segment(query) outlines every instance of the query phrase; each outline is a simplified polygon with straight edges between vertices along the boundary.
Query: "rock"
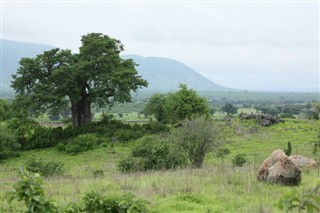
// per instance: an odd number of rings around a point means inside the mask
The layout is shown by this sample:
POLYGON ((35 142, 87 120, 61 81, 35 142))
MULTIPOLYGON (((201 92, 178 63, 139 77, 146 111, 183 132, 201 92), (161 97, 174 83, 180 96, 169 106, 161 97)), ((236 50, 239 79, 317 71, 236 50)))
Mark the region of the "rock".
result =
POLYGON ((270 126, 277 123, 284 122, 285 122, 284 120, 277 117, 269 116, 270 115, 256 114, 252 114, 254 113, 249 114, 241 113, 239 116, 240 119, 246 119, 244 120, 251 119, 255 119, 259 125, 260 124, 262 126, 270 126))
POLYGON ((263 181, 269 182, 270 183, 274 183, 282 185, 298 185, 301 181, 301 172, 300 168, 289 159, 286 155, 283 150, 278 149, 278 150, 273 151, 271 155, 265 160, 263 162, 260 166, 258 170, 257 175, 258 180, 263 181))
POLYGON ((290 160, 287 157, 282 159, 268 169, 268 172, 267 177, 265 181, 270 183, 274 183, 282 185, 291 185, 289 186, 299 185, 301 181, 301 170, 290 160))
POLYGON ((313 159, 310 159, 304 156, 300 155, 292 155, 294 156, 289 156, 288 159, 289 159, 296 165, 301 169, 308 168, 317 168, 318 166, 317 162, 313 159))
POLYGON ((279 161, 281 160, 279 159, 285 158, 287 157, 284 151, 279 149, 274 151, 273 151, 271 155, 266 159, 263 162, 260 166, 257 173, 257 178, 260 180, 265 180, 267 178, 268 170, 268 169, 279 161))

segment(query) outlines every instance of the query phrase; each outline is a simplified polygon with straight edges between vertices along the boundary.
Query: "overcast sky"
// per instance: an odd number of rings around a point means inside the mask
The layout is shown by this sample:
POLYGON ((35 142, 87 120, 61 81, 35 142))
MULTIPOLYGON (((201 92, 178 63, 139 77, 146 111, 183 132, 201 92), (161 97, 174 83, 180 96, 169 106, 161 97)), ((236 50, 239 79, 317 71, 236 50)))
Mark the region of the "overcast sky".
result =
POLYGON ((184 63, 214 82, 228 87, 249 90, 272 91, 319 91, 319 2, 248 2, 174 2, 100 2, 88 3, 72 1, 66 2, 24 2, 2 1, 2 38, 7 39, 27 42, 48 44, 77 51, 80 44, 80 36, 92 32, 100 32, 120 40, 125 46, 125 54, 136 54, 144 56, 157 56, 175 59, 184 63))

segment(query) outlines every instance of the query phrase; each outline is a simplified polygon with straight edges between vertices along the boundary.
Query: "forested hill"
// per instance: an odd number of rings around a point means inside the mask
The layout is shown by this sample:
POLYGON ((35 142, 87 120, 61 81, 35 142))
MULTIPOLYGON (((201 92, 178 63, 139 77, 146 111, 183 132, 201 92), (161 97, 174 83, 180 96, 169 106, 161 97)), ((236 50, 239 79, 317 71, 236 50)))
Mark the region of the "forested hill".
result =
POLYGON ((5 91, 6 90, 10 89, 10 86, 12 77, 11 77, 16 71, 19 65, 19 62, 22 57, 33 57, 41 53, 46 50, 48 50, 54 48, 53 46, 47 45, 30 43, 20 42, 8 40, 2 40, 2 70, 0 70, 2 73, 2 77, 1 81, 2 87, 5 91))
MULTIPOLYGON (((192 88, 199 91, 219 91, 228 90, 227 88, 214 83, 201 75, 191 68, 180 62, 168 58, 152 57, 144 57, 136 55, 124 55, 123 58, 131 58, 139 65, 137 69, 140 75, 149 82, 148 88, 143 90, 152 91, 163 91, 176 90, 180 83, 187 84, 189 88, 192 88)), ((46 50, 49 50, 55 47, 49 45, 37 44, 20 42, 7 40, 2 40, 2 80, 1 78, 2 89, 6 90, 10 90, 10 86, 12 78, 11 76, 15 73, 19 65, 19 60, 23 57, 33 57, 41 53, 46 50)))
POLYGON ((193 69, 182 63, 173 59, 156 57, 144 57, 137 55, 124 55, 123 58, 132 58, 138 65, 137 69, 142 77, 146 79, 149 83, 147 90, 152 91, 168 91, 173 89, 177 89, 180 83, 188 84, 188 88, 189 87, 199 91, 224 91, 229 89, 219 85, 213 82, 201 75, 193 69))

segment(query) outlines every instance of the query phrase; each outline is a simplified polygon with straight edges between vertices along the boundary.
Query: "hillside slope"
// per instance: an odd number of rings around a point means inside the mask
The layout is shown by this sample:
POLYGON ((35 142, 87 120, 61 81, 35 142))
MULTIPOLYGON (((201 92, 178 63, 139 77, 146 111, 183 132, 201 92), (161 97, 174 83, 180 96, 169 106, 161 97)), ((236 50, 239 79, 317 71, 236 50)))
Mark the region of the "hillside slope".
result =
POLYGON ((206 90, 215 91, 219 91, 228 90, 228 88, 219 85, 213 82, 201 75, 193 69, 182 63, 173 59, 156 57, 144 57, 136 55, 124 55, 123 58, 132 58, 138 65, 137 69, 140 75, 148 81, 149 83, 147 90, 158 91, 166 91, 173 90, 177 89, 180 83, 188 84, 188 88, 189 87, 199 91, 208 91, 206 90))

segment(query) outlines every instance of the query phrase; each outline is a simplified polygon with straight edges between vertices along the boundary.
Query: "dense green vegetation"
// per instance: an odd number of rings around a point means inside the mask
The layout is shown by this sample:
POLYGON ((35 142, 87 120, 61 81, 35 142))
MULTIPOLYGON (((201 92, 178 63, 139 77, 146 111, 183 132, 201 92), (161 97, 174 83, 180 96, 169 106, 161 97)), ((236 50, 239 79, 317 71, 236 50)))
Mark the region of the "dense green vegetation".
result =
POLYGON ((278 212, 293 210, 319 211, 319 185, 314 186, 314 180, 319 178, 319 167, 303 169, 301 185, 294 187, 286 187, 257 181, 256 174, 259 165, 276 149, 284 150, 287 155, 302 155, 319 161, 320 133, 320 101, 311 94, 285 94, 265 96, 250 92, 220 93, 221 97, 215 93, 198 93, 184 85, 169 93, 151 94, 143 98, 136 96, 130 92, 148 84, 136 72, 133 61, 120 59, 119 54, 124 48, 119 41, 100 34, 93 33, 83 37, 79 55, 66 50, 53 49, 35 57, 22 59, 13 83, 17 96, 12 99, 0 100, 0 204, 1 212, 28 212, 32 213, 55 212, 59 213, 94 212, 278 212), (133 95, 133 102, 126 104, 122 103, 131 100, 133 95), (305 190, 313 187, 311 193, 305 190))
MULTIPOLYGON (((145 139, 114 140, 95 125, 96 130, 101 131, 89 137, 98 138, 100 145, 96 145, 86 151, 73 155, 60 151, 55 147, 43 149, 35 149, 20 152, 20 156, 7 159, 1 163, 1 204, 3 212, 22 212, 26 209, 14 199, 10 205, 5 201, 16 180, 17 174, 21 166, 27 167, 30 162, 48 164, 52 162, 63 162, 64 172, 60 175, 44 179, 44 191, 47 197, 57 206, 64 207, 73 202, 79 203, 91 191, 102 194, 112 195, 120 198, 123 194, 131 193, 148 201, 150 208, 162 212, 232 212, 236 211, 249 212, 255 212, 260 210, 276 212, 283 212, 276 207, 278 200, 273 199, 292 192, 291 187, 281 187, 258 182, 255 177, 256 168, 275 148, 286 149, 289 140, 292 144, 292 154, 302 154, 308 157, 313 157, 313 144, 318 138, 320 123, 316 120, 294 119, 286 119, 285 123, 281 123, 268 127, 261 127, 251 120, 245 121, 235 118, 231 122, 222 120, 216 121, 227 127, 225 134, 226 140, 225 149, 229 150, 222 162, 215 152, 209 152, 205 157, 203 167, 199 169, 194 169, 183 164, 168 171, 165 160, 167 156, 165 143, 154 139, 162 136, 149 136, 145 139), (160 171, 153 171, 158 168, 152 168, 151 172, 145 172, 123 173, 118 167, 120 162, 127 157, 136 157, 141 153, 152 153, 144 159, 148 160, 145 165, 151 165, 155 162, 159 162, 160 171), (246 161, 242 167, 233 167, 233 160, 244 154, 246 161), (163 153, 158 159, 156 153, 163 153), (95 175, 98 171, 104 175, 95 175)), ((318 171, 313 169, 303 171, 302 184, 294 189, 301 192, 313 186, 313 180, 318 177, 318 171)), ((105 119, 104 123, 110 123, 119 125, 119 130, 126 126, 115 121, 105 119)), ((71 137, 75 140, 84 133, 78 130, 80 132, 71 137)), ((43 165, 32 165, 36 167, 46 167, 43 165)), ((71 131, 69 126, 65 131, 71 131)))

